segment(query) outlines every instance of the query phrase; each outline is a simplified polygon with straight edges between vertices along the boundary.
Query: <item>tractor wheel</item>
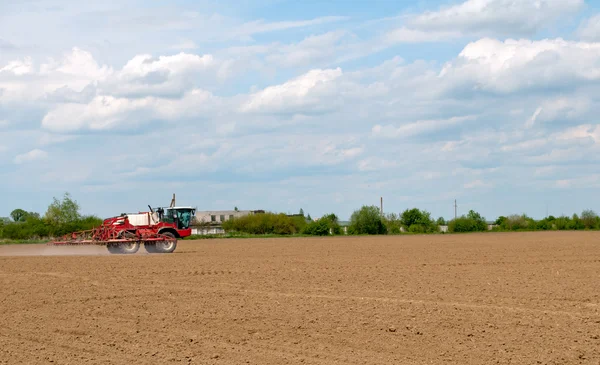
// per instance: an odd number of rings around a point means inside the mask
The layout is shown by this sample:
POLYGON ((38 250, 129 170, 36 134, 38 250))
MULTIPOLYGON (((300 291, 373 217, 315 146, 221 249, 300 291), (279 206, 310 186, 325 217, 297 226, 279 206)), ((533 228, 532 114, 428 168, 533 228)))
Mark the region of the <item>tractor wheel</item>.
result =
POLYGON ((173 233, 169 232, 164 232, 166 233, 162 233, 162 235, 172 238, 174 240, 164 241, 157 241, 155 245, 154 249, 156 253, 171 253, 175 250, 177 245, 177 241, 175 236, 173 233))
POLYGON ((119 244, 119 247, 120 253, 125 254, 136 254, 140 247, 140 243, 138 242, 126 242, 128 243, 123 243, 119 244))
POLYGON ((111 254, 135 254, 139 250, 140 246, 139 242, 130 242, 128 243, 110 244, 107 246, 108 250, 111 254))
POLYGON ((157 253, 156 247, 156 243, 154 242, 147 242, 143 244, 145 249, 148 253, 157 253))
POLYGON ((120 247, 116 244, 108 244, 107 247, 108 251, 112 254, 119 254, 120 252, 120 247))
MULTIPOLYGON (((140 243, 135 241, 130 241, 128 242, 108 244, 108 248, 109 252, 113 254, 136 254, 140 247, 140 243)), ((118 238, 134 238, 135 236, 133 233, 125 231, 118 233, 118 238)))

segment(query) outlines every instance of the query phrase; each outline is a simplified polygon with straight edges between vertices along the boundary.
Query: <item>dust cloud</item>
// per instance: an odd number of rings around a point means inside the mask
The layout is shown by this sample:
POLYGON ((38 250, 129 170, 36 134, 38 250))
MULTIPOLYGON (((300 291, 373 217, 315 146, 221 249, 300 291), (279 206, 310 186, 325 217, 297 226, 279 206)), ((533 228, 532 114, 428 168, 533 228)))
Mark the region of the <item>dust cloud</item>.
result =
POLYGON ((0 256, 66 256, 81 255, 85 256, 96 255, 110 255, 110 254, 105 246, 91 245, 83 245, 79 246, 73 245, 59 246, 55 246, 44 244, 18 244, 12 245, 0 245, 0 256))

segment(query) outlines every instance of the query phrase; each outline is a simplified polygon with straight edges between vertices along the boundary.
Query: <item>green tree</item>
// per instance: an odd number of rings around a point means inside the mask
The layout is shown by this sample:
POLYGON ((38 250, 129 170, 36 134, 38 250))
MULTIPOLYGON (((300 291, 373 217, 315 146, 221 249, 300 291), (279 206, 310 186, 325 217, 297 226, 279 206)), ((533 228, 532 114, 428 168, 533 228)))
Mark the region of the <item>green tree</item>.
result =
POLYGON ((363 206, 361 209, 354 211, 350 219, 350 224, 347 231, 351 234, 384 234, 388 232, 381 216, 379 208, 376 206, 363 206))
POLYGON ((584 210, 581 215, 580 219, 585 229, 596 229, 598 228, 599 218, 597 214, 592 210, 584 210))
POLYGON ((10 216, 14 222, 22 222, 26 221, 28 214, 28 212, 22 209, 14 209, 10 214, 10 216))
POLYGON ((400 218, 403 227, 410 232, 419 233, 429 233, 437 231, 437 225, 435 221, 431 218, 431 214, 424 210, 420 210, 415 208, 405 210, 401 215, 400 218))
POLYGON ((54 224, 65 224, 74 222, 78 221, 81 217, 79 211, 79 206, 77 202, 71 198, 70 193, 65 193, 62 202, 55 198, 53 198, 53 202, 48 208, 44 218, 50 222, 54 224))
POLYGON ((467 215, 467 218, 472 220, 477 231, 485 231, 487 228, 487 223, 484 217, 479 214, 479 213, 472 210, 471 209, 467 215))
POLYGON ((304 212, 302 208, 300 208, 299 214, 302 216, 304 216, 304 212))
POLYGON ((445 225, 447 224, 444 218, 443 217, 439 217, 436 222, 437 224, 441 226, 441 225, 445 225))
POLYGON ((389 213, 383 218, 383 222, 386 227, 387 233, 390 234, 400 234, 401 232, 401 223, 400 219, 398 215, 394 213, 389 213))
POLYGON ((497 218, 495 222, 496 225, 501 226, 504 224, 507 219, 507 217, 503 216, 501 216, 497 218))
POLYGON ((324 236, 331 234, 341 234, 341 227, 339 224, 338 217, 333 213, 324 216, 317 220, 318 221, 311 222, 304 227, 303 234, 324 236))

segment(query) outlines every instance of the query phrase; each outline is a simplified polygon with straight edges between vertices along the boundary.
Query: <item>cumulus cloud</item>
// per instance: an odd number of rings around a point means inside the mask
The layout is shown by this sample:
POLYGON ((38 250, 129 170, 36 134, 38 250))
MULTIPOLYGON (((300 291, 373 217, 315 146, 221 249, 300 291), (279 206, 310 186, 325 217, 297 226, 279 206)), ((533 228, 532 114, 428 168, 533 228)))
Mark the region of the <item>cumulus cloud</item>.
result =
POLYGON ((22 164, 36 161, 45 159, 48 157, 48 153, 42 150, 38 149, 34 149, 26 153, 17 155, 14 160, 15 164, 22 164))
POLYGON ((471 35, 476 34, 487 36, 492 34, 503 35, 529 36, 546 26, 552 24, 558 19, 576 13, 584 6, 584 0, 468 0, 462 3, 442 8, 437 11, 429 11, 414 17, 407 22, 409 26, 420 30, 440 32, 458 32, 471 35))
POLYGON ((13 75, 20 76, 29 74, 33 73, 33 65, 31 57, 26 57, 22 60, 18 60, 12 61, 3 67, 0 68, 0 73, 4 72, 5 73, 12 73, 13 75))
POLYGON ((319 69, 312 70, 283 84, 268 87, 263 90, 251 95, 248 101, 243 104, 241 108, 242 112, 292 113, 318 113, 328 111, 332 106, 322 102, 324 96, 329 96, 328 101, 331 102, 334 94, 335 81, 342 76, 342 72, 341 68, 323 70, 319 69))
POLYGON ((201 56, 182 52, 175 55, 155 58, 150 55, 138 55, 132 58, 114 77, 101 87, 103 92, 111 92, 115 95, 129 96, 166 95, 179 95, 186 90, 193 88, 201 74, 214 68, 216 64, 213 55, 205 55, 201 56))
POLYGON ((69 52, 65 53, 60 61, 51 58, 42 63, 35 63, 31 57, 9 62, 6 66, 0 66, 0 90, 3 90, 1 102, 26 102, 37 101, 53 94, 59 90, 69 95, 81 92, 95 82, 105 81, 113 72, 112 68, 105 65, 101 66, 96 62, 91 53, 75 47, 69 52))
POLYGON ((560 39, 548 39, 539 41, 523 40, 511 40, 501 41, 489 38, 485 38, 468 44, 462 51, 456 59, 446 64, 438 76, 449 81, 453 87, 468 87, 477 90, 505 93, 528 89, 541 90, 545 88, 562 86, 569 87, 576 83, 584 83, 600 80, 600 43, 573 42, 560 39))
POLYGON ((145 124, 160 120, 173 120, 179 118, 187 118, 200 115, 204 111, 214 105, 209 102, 213 99, 212 93, 196 89, 189 92, 181 99, 172 99, 152 97, 136 98, 115 97, 103 95, 94 97, 92 101, 86 104, 76 103, 61 104, 46 114, 41 123, 42 127, 48 130, 59 132, 72 132, 80 130, 102 131, 111 130, 134 130, 145 124))

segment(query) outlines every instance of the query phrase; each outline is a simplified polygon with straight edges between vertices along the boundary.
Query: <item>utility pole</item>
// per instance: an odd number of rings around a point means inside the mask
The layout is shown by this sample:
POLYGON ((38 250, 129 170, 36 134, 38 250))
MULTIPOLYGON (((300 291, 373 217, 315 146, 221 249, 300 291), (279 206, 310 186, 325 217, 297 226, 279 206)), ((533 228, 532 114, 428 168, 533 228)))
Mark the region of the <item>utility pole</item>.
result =
POLYGON ((455 221, 457 218, 457 203, 456 198, 454 203, 455 217, 455 221))
POLYGON ((380 213, 383 218, 383 199, 384 198, 380 197, 380 213))

